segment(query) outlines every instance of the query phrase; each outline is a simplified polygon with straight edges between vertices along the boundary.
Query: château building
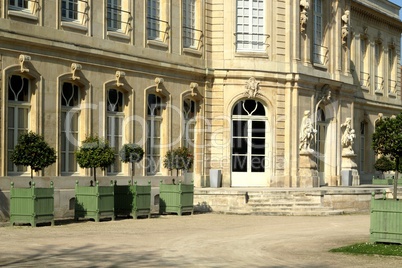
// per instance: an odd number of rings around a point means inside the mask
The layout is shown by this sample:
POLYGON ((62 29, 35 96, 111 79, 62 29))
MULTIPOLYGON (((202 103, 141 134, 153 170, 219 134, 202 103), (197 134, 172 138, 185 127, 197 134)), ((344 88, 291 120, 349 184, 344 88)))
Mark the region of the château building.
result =
MULTIPOLYGON (((389 116, 402 112, 400 54, 402 26, 399 16, 400 7, 386 0, 156 0, 139 1, 119 0, 0 0, 0 57, 1 62, 0 113, 0 177, 7 178, 29 176, 29 170, 12 164, 10 155, 21 133, 31 131, 41 134, 57 152, 57 162, 43 171, 44 177, 60 177, 73 180, 91 175, 89 170, 78 167, 74 153, 86 136, 93 134, 107 138, 117 154, 124 143, 137 143, 145 149, 145 159, 135 167, 135 176, 154 180, 172 173, 162 166, 163 157, 169 149, 188 146, 194 155, 194 165, 185 176, 194 180, 196 187, 208 186, 210 169, 222 170, 222 185, 226 187, 305 187, 325 185, 333 186, 342 185, 343 172, 348 171, 355 185, 368 182, 375 172, 373 168, 375 156, 371 148, 371 137, 378 116, 389 116), (304 115, 315 131, 305 148, 301 150, 304 115), (349 143, 343 142, 346 130, 351 134, 349 143)), ((98 174, 109 177, 129 177, 131 168, 117 157, 114 165, 98 174)))

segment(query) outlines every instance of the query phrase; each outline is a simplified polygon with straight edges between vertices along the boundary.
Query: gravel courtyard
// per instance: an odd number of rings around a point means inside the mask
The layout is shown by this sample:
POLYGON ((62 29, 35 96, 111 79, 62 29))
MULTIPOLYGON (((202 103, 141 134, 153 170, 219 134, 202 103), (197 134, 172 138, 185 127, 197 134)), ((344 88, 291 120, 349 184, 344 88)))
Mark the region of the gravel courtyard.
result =
POLYGON ((275 216, 253 216, 210 214, 197 214, 179 217, 174 215, 154 217, 150 219, 121 219, 114 221, 104 221, 97 223, 92 221, 70 222, 57 222, 55 226, 42 226, 35 228, 28 226, 0 227, 0 267, 310 267, 401 267, 402 258, 374 256, 359 256, 329 253, 329 249, 355 243, 369 241, 369 215, 350 215, 317 217, 275 216))

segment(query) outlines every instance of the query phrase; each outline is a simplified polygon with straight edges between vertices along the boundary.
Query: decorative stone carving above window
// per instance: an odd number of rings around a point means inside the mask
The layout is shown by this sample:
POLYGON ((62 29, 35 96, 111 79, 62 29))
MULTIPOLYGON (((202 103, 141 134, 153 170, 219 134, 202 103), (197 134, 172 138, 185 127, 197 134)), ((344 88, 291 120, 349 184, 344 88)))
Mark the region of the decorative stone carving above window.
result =
POLYGON ((28 72, 29 72, 29 68, 26 67, 25 63, 30 61, 31 59, 31 57, 30 56, 21 54, 19 57, 19 61, 21 69, 21 73, 28 72))
POLYGON ((259 94, 260 85, 259 87, 260 82, 259 82, 253 77, 252 77, 246 82, 244 95, 247 95, 248 98, 254 98, 259 94))
POLYGON ((309 4, 307 0, 300 0, 300 30, 302 33, 305 32, 307 25, 308 18, 308 14, 309 4))
POLYGON ((164 82, 164 79, 162 78, 157 77, 156 79, 155 77, 156 91, 157 92, 161 92, 162 90, 161 86, 164 82))
POLYGON ((124 73, 126 72, 120 71, 116 71, 116 75, 115 73, 116 79, 116 85, 117 87, 121 87, 124 86, 124 83, 122 83, 122 79, 124 79, 126 74, 124 73))
POLYGON ((81 65, 76 63, 72 63, 71 68, 72 76, 72 80, 79 80, 80 78, 81 77, 77 76, 77 71, 81 71, 82 70, 82 66, 81 65))

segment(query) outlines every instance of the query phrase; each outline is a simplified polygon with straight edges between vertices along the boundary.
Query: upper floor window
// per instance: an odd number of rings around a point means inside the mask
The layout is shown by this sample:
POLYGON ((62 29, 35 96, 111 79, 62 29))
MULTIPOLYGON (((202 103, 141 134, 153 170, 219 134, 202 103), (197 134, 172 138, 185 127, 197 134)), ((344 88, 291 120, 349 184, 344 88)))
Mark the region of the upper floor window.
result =
POLYGON ((324 22, 323 9, 324 11, 323 4, 324 4, 322 0, 315 0, 313 10, 313 43, 313 62, 325 66, 327 63, 327 58, 328 48, 324 46, 324 22))
POLYGON ((360 40, 360 83, 363 88, 368 89, 368 88, 370 84, 370 77, 369 62, 367 50, 368 46, 368 41, 367 39, 362 37, 360 40))
POLYGON ((263 0, 237 0, 237 9, 236 36, 236 47, 237 51, 256 51, 258 52, 265 51, 266 47, 266 40, 269 36, 265 34, 265 4, 263 0))
POLYGON ((396 94, 397 86, 396 72, 395 63, 396 55, 395 48, 394 46, 390 46, 388 50, 388 92, 390 95, 394 95, 396 94))
POLYGON ((9 0, 9 8, 12 9, 22 10, 23 9, 29 9, 30 3, 32 1, 24 0, 9 0))
POLYGON ((376 93, 383 93, 384 91, 384 81, 382 65, 382 43, 378 41, 377 41, 374 47, 374 89, 376 93))
POLYGON ((8 15, 16 16, 21 17, 27 19, 36 20, 34 21, 38 20, 37 12, 41 9, 39 5, 39 1, 37 0, 9 0, 8 3, 8 15))
POLYGON ((192 47, 196 47, 196 0, 183 0, 182 6, 183 8, 183 45, 185 48, 192 47))
POLYGON ((107 31, 114 31, 121 32, 127 34, 131 29, 131 24, 132 18, 129 7, 129 1, 125 0, 107 0, 107 31))
POLYGON ((148 0, 147 3, 147 21, 148 35, 148 39, 160 39, 161 18, 160 13, 160 1, 158 0, 148 0))
POLYGON ((78 19, 78 0, 63 0, 62 3, 62 18, 65 20, 73 20, 73 21, 78 19))

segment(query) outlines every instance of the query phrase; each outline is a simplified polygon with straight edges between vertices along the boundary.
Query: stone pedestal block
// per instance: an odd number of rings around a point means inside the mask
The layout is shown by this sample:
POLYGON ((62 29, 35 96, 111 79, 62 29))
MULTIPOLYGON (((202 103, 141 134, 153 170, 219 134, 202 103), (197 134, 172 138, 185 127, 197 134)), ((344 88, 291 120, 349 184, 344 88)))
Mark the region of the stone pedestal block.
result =
MULTIPOLYGON (((356 154, 349 153, 351 154, 343 154, 342 157, 342 176, 346 176, 347 173, 349 177, 350 176, 351 185, 354 186, 360 185, 360 179, 359 174, 357 169, 357 165, 355 160, 356 158, 356 154)), ((343 178, 342 177, 342 182, 345 181, 349 181, 343 178)), ((349 185, 342 185, 345 186, 351 186, 349 185)))
POLYGON ((300 153, 299 164, 298 181, 297 186, 303 188, 319 187, 319 180, 316 161, 315 163, 313 156, 314 158, 313 152, 315 151, 309 150, 302 150, 300 153))

